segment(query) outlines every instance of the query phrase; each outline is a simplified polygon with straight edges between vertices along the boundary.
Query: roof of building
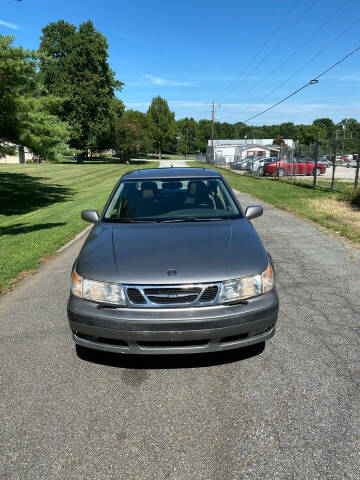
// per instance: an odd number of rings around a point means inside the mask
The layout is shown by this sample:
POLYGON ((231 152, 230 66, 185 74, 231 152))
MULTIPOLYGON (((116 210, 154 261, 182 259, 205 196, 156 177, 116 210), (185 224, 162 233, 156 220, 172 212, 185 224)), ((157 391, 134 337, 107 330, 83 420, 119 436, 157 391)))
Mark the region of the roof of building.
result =
POLYGON ((245 144, 247 145, 242 145, 238 146, 239 149, 244 150, 252 148, 263 148, 272 150, 276 150, 280 148, 279 147, 278 145, 269 144, 271 145, 255 144, 245 144))
MULTIPOLYGON (((257 148, 273 150, 278 150, 280 146, 271 144, 268 145, 260 144, 244 144, 242 145, 232 145, 234 146, 238 149, 241 150, 245 150, 253 148, 257 148)), ((221 145, 218 145, 218 147, 221 147, 221 145)))
MULTIPOLYGON (((213 141, 214 142, 214 146, 227 145, 239 145, 237 146, 246 145, 244 144, 249 145, 253 144, 260 145, 271 145, 275 139, 271 138, 269 139, 217 139, 213 141)), ((208 140, 208 146, 211 146, 213 140, 208 140)), ((284 139, 285 144, 287 142, 293 141, 290 139, 284 139)))
POLYGON ((221 175, 218 171, 207 168, 176 167, 172 168, 167 168, 147 169, 135 170, 124 174, 122 178, 137 180, 145 179, 180 178, 206 178, 221 177, 221 175))

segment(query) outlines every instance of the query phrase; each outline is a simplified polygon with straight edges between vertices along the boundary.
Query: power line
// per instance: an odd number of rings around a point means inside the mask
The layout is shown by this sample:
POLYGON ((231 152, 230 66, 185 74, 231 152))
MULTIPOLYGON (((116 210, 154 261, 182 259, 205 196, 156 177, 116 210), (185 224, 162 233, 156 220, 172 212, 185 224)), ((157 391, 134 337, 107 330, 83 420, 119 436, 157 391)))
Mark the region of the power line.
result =
MULTIPOLYGON (((237 79, 241 77, 261 53, 268 44, 278 30, 295 8, 298 2, 297 0, 296 0, 279 23, 273 30, 269 36, 267 37, 265 41, 257 52, 240 73, 226 86, 215 95, 216 98, 222 95, 232 87, 236 83, 237 79)), ((204 115, 207 110, 203 110, 200 115, 204 115)))
POLYGON ((267 37, 265 41, 255 55, 239 74, 232 80, 228 86, 223 89, 220 93, 216 95, 217 97, 223 94, 233 86, 233 84, 236 84, 237 79, 243 75, 249 67, 258 57, 281 26, 285 21, 290 14, 291 14, 298 2, 296 0, 285 15, 280 22, 273 30, 269 37, 267 37))
POLYGON ((289 99, 291 97, 298 93, 305 88, 313 84, 318 83, 318 79, 327 73, 355 53, 360 50, 360 46, 359 46, 339 60, 334 64, 322 72, 317 76, 301 87, 295 91, 285 97, 273 105, 269 107, 261 112, 241 122, 246 123, 251 120, 263 114, 289 99))
POLYGON ((360 20, 360 16, 354 20, 354 21, 327 44, 309 60, 306 62, 297 70, 284 81, 268 93, 261 98, 258 102, 262 102, 262 101, 273 93, 277 91, 290 80, 303 70, 309 64, 318 57, 326 50, 331 46, 343 35, 351 28, 360 20))
POLYGON ((319 29, 318 29, 304 42, 298 47, 292 53, 288 55, 284 61, 283 61, 258 83, 253 86, 243 94, 246 94, 253 90, 262 84, 284 65, 290 58, 292 58, 306 45, 326 27, 346 6, 350 0, 346 0, 344 4, 331 15, 326 22, 321 25, 319 29))
POLYGON ((290 28, 285 35, 283 35, 273 48, 270 50, 260 62, 256 64, 254 68, 249 72, 245 78, 240 81, 240 83, 235 82, 234 88, 238 88, 241 85, 264 63, 276 50, 281 44, 294 30, 301 21, 306 17, 309 12, 313 7, 318 0, 313 0, 309 5, 303 14, 290 28))

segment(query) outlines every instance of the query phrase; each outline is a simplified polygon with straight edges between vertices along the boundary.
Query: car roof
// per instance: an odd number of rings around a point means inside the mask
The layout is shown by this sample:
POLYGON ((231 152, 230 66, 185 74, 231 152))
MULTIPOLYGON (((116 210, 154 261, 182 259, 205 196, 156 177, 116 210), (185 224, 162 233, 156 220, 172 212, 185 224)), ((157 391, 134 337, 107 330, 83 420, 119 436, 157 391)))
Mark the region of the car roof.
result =
POLYGON ((149 179, 178 178, 208 178, 221 177, 221 174, 217 171, 212 169, 206 168, 178 167, 174 167, 172 168, 166 168, 146 169, 134 170, 130 172, 125 173, 121 178, 128 180, 128 179, 135 180, 149 179))

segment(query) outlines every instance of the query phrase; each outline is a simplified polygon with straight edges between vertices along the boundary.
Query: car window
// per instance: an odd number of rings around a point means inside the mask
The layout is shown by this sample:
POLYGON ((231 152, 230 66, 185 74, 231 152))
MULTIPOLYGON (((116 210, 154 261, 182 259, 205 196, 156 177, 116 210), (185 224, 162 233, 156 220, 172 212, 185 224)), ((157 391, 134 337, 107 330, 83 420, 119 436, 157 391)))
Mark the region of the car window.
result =
POLYGON ((132 180, 125 180, 120 183, 107 208, 103 220, 110 221, 151 220, 155 221, 176 220, 196 217, 202 219, 210 218, 225 219, 242 217, 241 213, 232 198, 228 189, 222 180, 218 178, 206 179, 190 178, 182 179, 156 179, 136 181, 132 180))

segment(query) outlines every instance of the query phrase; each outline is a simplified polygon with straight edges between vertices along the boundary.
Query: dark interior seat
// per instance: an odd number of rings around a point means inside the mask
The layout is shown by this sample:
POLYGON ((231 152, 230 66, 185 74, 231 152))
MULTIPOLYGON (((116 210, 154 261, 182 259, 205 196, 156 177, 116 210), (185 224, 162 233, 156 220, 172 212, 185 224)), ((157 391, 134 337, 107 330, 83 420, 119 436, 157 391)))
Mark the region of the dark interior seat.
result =
POLYGON ((210 196, 210 193, 204 182, 200 180, 194 180, 189 182, 187 194, 184 201, 184 206, 187 207, 203 205, 207 206, 209 208, 214 208, 214 203, 210 196))
POLYGON ((161 204, 157 197, 158 193, 158 188, 156 183, 151 181, 143 182, 141 186, 141 197, 136 209, 136 215, 140 217, 152 216, 161 214, 163 211, 161 204))

